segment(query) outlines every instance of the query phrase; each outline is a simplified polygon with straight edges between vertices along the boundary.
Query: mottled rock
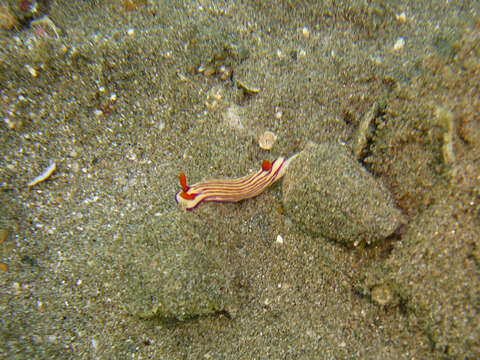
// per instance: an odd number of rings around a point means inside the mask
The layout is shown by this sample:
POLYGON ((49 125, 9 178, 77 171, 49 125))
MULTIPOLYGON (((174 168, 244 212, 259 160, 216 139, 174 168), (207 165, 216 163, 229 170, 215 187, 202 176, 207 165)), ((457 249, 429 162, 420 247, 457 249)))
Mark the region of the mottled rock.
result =
POLYGON ((402 219, 401 212, 396 208, 388 191, 374 179, 372 175, 356 161, 347 147, 335 144, 310 144, 291 163, 283 181, 283 202, 287 213, 301 228, 316 235, 320 235, 345 244, 349 246, 356 246, 361 243, 370 243, 385 238, 394 232, 400 224, 402 219))
POLYGON ((217 234, 213 228, 205 225, 202 219, 184 211, 176 209, 159 218, 148 219, 139 227, 136 236, 127 241, 118 257, 124 264, 117 275, 119 291, 122 292, 123 302, 131 313, 142 318, 158 318, 164 320, 184 320, 223 311, 229 287, 229 280, 232 276, 217 263, 222 254, 218 254, 217 234))

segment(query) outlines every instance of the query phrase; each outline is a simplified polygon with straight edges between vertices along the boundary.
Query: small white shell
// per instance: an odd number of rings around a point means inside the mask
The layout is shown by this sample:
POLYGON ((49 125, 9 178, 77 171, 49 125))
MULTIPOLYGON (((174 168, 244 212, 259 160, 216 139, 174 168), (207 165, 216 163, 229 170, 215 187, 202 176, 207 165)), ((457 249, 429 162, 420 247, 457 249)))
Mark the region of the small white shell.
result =
POLYGON ((273 132, 267 131, 263 133, 263 134, 259 139, 259 147, 265 150, 271 150, 277 139, 277 137, 273 132))
POLYGON ((26 64, 25 67, 25 69, 29 72, 32 77, 37 77, 38 75, 38 71, 30 65, 28 64, 26 64))
POLYGON ((396 41, 394 45, 393 46, 393 50, 397 52, 401 51, 403 48, 405 44, 405 39, 403 37, 399 37, 396 41))
POLYGON ((27 184, 28 187, 31 187, 39 183, 44 181, 49 178, 56 169, 56 164, 57 163, 53 162, 39 175, 27 184))
POLYGON ((278 234, 276 239, 276 243, 281 245, 282 243, 283 245, 284 241, 283 237, 279 234, 278 234))

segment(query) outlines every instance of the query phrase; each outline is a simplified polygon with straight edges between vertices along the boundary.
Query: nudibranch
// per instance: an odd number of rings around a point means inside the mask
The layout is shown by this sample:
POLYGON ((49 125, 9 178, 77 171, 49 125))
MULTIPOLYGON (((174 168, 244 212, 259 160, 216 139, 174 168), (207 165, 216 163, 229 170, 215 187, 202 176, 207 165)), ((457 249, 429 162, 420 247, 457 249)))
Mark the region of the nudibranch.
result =
POLYGON ((255 197, 261 193, 267 188, 278 180, 284 175, 289 164, 296 155, 288 159, 281 157, 278 158, 272 163, 266 160, 262 164, 262 168, 256 172, 246 176, 236 179, 218 179, 201 182, 187 187, 186 177, 184 173, 180 173, 180 183, 183 190, 177 193, 175 197, 176 201, 187 210, 192 210, 203 201, 228 202, 236 202, 255 197))

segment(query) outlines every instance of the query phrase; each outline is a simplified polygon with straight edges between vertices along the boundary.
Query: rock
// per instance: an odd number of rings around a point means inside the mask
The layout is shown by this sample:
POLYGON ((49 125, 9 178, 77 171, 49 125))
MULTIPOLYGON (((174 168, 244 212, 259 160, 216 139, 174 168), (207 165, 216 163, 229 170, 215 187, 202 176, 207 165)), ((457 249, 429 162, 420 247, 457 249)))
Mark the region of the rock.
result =
POLYGON ((217 263, 222 256, 216 252, 221 247, 217 242, 217 233, 210 227, 205 225, 201 218, 195 217, 190 213, 177 209, 157 219, 153 218, 146 220, 134 238, 126 243, 116 257, 123 264, 116 277, 118 281, 118 291, 122 293, 122 301, 132 314, 144 318, 156 318, 167 321, 182 321, 224 311, 231 275, 217 263))
POLYGON ((383 239, 393 233, 402 222, 402 214, 394 205, 391 196, 384 186, 378 183, 369 172, 356 161, 348 148, 335 144, 310 144, 291 163, 283 181, 283 203, 287 213, 302 229, 316 235, 320 235, 345 244, 349 246, 356 246, 363 242, 369 244, 375 241, 383 239))

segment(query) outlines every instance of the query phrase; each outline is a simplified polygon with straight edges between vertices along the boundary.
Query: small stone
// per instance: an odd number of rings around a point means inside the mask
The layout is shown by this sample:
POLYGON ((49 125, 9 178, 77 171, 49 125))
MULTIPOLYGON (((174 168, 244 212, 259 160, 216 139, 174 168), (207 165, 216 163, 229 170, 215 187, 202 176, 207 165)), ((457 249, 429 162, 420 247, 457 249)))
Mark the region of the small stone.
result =
POLYGON ((14 121, 8 118, 6 118, 4 119, 6 123, 9 130, 13 130, 15 129, 17 124, 16 121, 14 121))
POLYGON ((395 18, 399 23, 405 23, 407 18, 406 17, 406 13, 404 12, 399 13, 401 14, 397 14, 396 13, 395 18))
POLYGON ((46 338, 47 341, 52 344, 56 344, 57 343, 57 339, 56 335, 48 335, 46 338))
POLYGON ((236 105, 231 105, 230 107, 226 109, 222 116, 224 122, 227 126, 231 128, 239 131, 243 131, 245 129, 243 113, 240 107, 236 105))
POLYGON ((401 38, 398 38, 393 47, 393 50, 397 52, 402 50, 405 44, 405 41, 403 37, 399 37, 401 38))
POLYGON ((379 305, 384 306, 388 304, 392 301, 393 297, 392 292, 389 286, 387 285, 379 285, 374 287, 371 291, 371 299, 379 305))
POLYGON ((16 282, 14 282, 12 286, 13 288, 13 290, 16 295, 20 294, 21 290, 21 286, 20 283, 16 282))
POLYGON ((73 172, 76 173, 78 173, 80 170, 80 165, 79 163, 75 161, 76 162, 73 162, 71 167, 73 172))
POLYGON ((284 243, 283 237, 279 234, 278 234, 276 239, 276 243, 280 245, 284 243))
POLYGON ((38 74, 37 70, 32 67, 31 65, 27 64, 26 66, 25 64, 25 69, 29 72, 32 77, 37 77, 38 75, 38 74))
POLYGON ((310 32, 308 28, 307 27, 303 27, 301 30, 302 34, 305 38, 308 38, 310 34, 310 32))
POLYGON ((390 235, 399 227, 403 218, 400 211, 396 208, 388 191, 374 179, 372 175, 355 160, 352 153, 344 146, 333 144, 309 144, 290 164, 283 180, 283 202, 286 212, 300 228, 317 236, 319 235, 345 244, 352 247, 365 243, 369 244, 385 238, 390 235))
POLYGON ((263 134, 259 139, 259 147, 265 150, 271 150, 277 139, 277 137, 273 132, 267 131, 263 133, 263 134))

